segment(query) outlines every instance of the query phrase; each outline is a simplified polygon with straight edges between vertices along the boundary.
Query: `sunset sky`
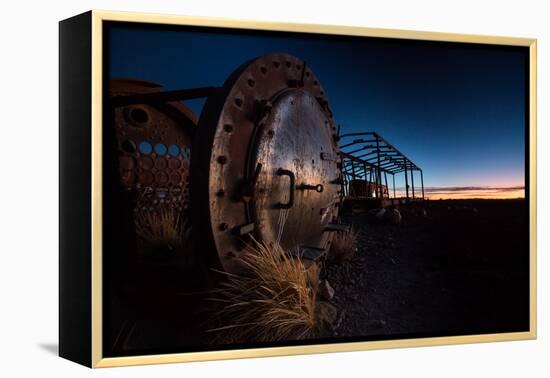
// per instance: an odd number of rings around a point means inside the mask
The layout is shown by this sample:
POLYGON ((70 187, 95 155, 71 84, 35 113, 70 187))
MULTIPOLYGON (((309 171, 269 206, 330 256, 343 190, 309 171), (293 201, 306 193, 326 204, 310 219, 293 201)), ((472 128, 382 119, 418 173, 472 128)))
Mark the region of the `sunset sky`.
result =
MULTIPOLYGON (((110 47, 110 78, 136 78, 154 81, 170 89, 222 85, 229 74, 242 63, 255 57, 275 52, 286 52, 303 59, 318 77, 326 92, 336 120, 345 132, 376 131, 423 169, 427 196, 431 198, 500 198, 523 197, 525 156, 525 116, 526 52, 520 48, 498 47, 389 40, 298 36, 207 33, 200 31, 142 30, 118 27, 111 30, 110 47)), ((187 102, 199 116, 204 100, 194 100, 187 102)), ((395 178, 398 189, 405 186, 401 174, 395 178)))

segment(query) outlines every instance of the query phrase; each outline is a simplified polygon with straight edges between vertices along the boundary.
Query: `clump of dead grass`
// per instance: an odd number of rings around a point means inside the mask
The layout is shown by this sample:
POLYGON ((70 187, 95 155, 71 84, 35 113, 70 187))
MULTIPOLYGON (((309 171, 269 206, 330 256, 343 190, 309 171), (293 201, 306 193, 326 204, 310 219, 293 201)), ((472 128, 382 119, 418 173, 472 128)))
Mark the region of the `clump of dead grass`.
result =
POLYGON ((137 235, 148 244, 155 249, 164 249, 170 251, 180 251, 187 248, 190 240, 191 228, 186 219, 182 216, 180 212, 173 208, 165 207, 155 211, 142 212, 136 217, 135 222, 137 235))
POLYGON ((355 254, 356 250, 356 245, 357 233, 353 228, 346 232, 338 232, 334 235, 329 253, 328 254, 328 260, 330 263, 339 264, 345 263, 351 261, 355 254))
POLYGON ((318 286, 319 268, 315 263, 306 269, 300 259, 288 255, 279 244, 268 245, 253 240, 242 257, 243 274, 222 273, 225 279, 215 291, 212 299, 221 305, 221 309, 215 314, 221 325, 211 330, 217 334, 216 342, 230 343, 263 342, 304 339, 312 334, 316 326, 316 301, 318 286))

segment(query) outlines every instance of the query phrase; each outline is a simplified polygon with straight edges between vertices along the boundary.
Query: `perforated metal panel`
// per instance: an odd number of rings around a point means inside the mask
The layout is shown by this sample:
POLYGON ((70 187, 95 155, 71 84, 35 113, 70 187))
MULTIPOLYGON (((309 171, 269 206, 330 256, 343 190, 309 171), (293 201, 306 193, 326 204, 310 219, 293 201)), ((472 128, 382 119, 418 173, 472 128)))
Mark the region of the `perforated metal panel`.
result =
MULTIPOLYGON (((164 206, 185 212, 189 205, 189 171, 192 141, 196 126, 197 120, 192 111, 180 102, 160 102, 144 104, 137 103, 112 108, 113 124, 116 130, 120 173, 120 183, 122 188, 134 197, 134 211, 152 211, 164 206)), ((109 90, 111 96, 118 96, 157 92, 160 91, 160 86, 150 82, 134 80, 111 80, 109 90)))

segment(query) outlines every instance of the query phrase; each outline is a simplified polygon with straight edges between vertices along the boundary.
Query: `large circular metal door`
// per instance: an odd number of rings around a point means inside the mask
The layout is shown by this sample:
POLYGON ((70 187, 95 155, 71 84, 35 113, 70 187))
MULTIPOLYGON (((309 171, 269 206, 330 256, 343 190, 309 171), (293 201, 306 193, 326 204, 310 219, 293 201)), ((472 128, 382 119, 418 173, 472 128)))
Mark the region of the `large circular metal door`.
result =
POLYGON ((315 75, 305 63, 297 58, 286 54, 274 54, 259 58, 245 64, 232 74, 218 94, 209 99, 202 113, 193 150, 195 155, 192 161, 192 200, 197 226, 208 231, 203 238, 206 247, 217 251, 217 260, 226 271, 236 271, 239 267, 239 259, 246 251, 245 247, 252 237, 264 243, 279 243, 289 253, 301 255, 327 250, 331 235, 325 228, 337 216, 340 181, 336 128, 324 91, 315 75))

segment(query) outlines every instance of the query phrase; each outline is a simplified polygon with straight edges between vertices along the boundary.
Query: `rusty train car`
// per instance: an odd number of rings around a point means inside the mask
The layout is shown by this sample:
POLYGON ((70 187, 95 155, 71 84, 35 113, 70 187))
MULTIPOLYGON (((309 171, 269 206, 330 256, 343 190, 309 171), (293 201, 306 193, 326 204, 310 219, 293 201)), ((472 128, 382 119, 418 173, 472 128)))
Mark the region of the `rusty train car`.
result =
POLYGON ((139 100, 133 101, 131 96, 160 93, 162 87, 155 83, 139 80, 119 79, 110 81, 109 92, 111 98, 124 98, 128 100, 121 103, 114 102, 111 111, 112 122, 114 126, 116 157, 119 170, 119 186, 123 197, 132 213, 125 219, 131 219, 133 224, 138 226, 136 242, 136 254, 143 254, 147 246, 140 234, 140 221, 161 219, 163 214, 178 213, 178 218, 187 219, 189 212, 190 163, 193 137, 196 131, 198 120, 194 113, 180 101, 154 102, 143 103, 139 100), (157 214, 156 218, 150 214, 157 214))
MULTIPOLYGON (((234 71, 221 86, 164 92, 158 84, 137 80, 114 80, 110 82, 111 114, 116 136, 116 155, 118 162, 118 182, 121 195, 125 198, 134 221, 142 215, 170 209, 192 225, 194 240, 199 240, 202 247, 194 253, 205 253, 208 266, 231 272, 240 270, 240 258, 248 251, 245 247, 252 239, 265 243, 279 243, 285 250, 306 260, 315 261, 323 257, 330 247, 333 232, 345 230, 345 226, 338 223, 342 177, 337 128, 326 94, 319 80, 305 62, 288 54, 278 53, 261 57, 245 63, 234 71), (181 100, 205 97, 206 101, 199 120, 181 100)), ((140 240, 140 228, 134 231, 140 240)))
POLYGON ((359 179, 355 179, 353 180, 349 180, 349 196, 356 198, 376 198, 376 193, 380 193, 382 198, 389 198, 389 193, 387 185, 381 185, 371 181, 359 179))
MULTIPOLYGON (((180 102, 176 101, 158 104, 131 104, 114 108, 113 113, 119 157, 120 181, 123 190, 130 192, 136 197, 134 211, 150 211, 163 206, 169 206, 184 212, 188 210, 189 200, 190 161, 193 136, 196 130, 197 118, 190 109, 180 102)), ((110 84, 110 96, 116 96, 159 92, 161 87, 154 83, 135 80, 113 80, 110 84)))

